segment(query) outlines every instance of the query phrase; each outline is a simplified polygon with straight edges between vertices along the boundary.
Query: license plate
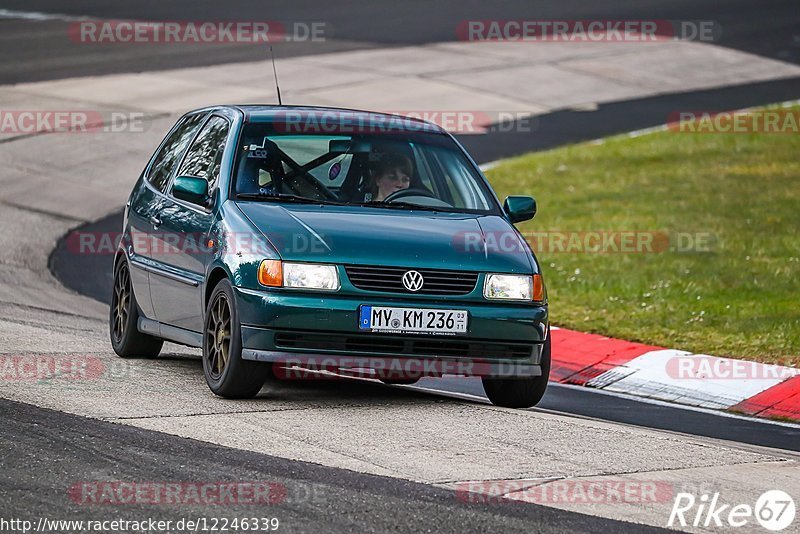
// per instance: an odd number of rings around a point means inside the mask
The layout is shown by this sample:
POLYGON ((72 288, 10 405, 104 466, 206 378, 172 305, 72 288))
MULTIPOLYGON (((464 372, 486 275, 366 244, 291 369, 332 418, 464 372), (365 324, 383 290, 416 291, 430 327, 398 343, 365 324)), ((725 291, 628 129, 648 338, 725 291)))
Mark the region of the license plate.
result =
POLYGON ((420 333, 446 335, 454 335, 467 333, 469 313, 465 310, 431 309, 386 307, 362 305, 360 311, 359 328, 363 330, 402 333, 420 333))

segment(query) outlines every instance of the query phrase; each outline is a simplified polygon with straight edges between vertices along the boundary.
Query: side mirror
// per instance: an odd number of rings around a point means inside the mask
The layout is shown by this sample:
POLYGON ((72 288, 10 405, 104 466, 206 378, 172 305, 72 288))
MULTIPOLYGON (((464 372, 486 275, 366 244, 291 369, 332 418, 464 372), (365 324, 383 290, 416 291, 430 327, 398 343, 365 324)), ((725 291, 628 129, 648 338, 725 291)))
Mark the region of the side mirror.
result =
POLYGON ((175 180, 172 191, 172 195, 181 200, 207 207, 209 203, 208 188, 208 181, 202 178, 191 176, 178 176, 175 180))
POLYGON ((505 198, 504 207, 504 211, 508 216, 512 223, 520 222, 532 219, 535 215, 537 210, 536 202, 534 198, 525 196, 509 196, 505 198))

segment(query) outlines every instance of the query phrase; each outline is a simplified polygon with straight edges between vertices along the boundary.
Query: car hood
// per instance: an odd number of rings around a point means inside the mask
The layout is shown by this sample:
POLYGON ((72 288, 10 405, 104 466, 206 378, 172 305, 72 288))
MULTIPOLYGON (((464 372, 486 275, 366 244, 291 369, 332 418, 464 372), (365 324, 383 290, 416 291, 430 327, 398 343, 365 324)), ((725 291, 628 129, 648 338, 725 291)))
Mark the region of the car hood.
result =
POLYGON ((425 268, 518 273, 530 273, 533 267, 529 248, 509 222, 501 217, 454 213, 443 213, 418 210, 401 210, 350 206, 290 204, 240 201, 236 204, 254 226, 270 241, 284 260, 346 264, 380 265, 425 268))

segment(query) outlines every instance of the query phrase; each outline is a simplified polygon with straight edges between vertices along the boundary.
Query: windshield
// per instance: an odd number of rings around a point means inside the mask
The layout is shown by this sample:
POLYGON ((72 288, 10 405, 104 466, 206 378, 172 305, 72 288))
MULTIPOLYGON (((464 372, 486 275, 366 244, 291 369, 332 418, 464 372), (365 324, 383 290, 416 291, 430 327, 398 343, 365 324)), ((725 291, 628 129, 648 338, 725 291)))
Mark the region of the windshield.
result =
POLYGON ((372 207, 490 214, 498 211, 496 203, 487 185, 456 144, 445 135, 421 132, 338 135, 276 133, 269 123, 245 123, 239 147, 235 186, 236 196, 240 199, 289 202, 306 202, 357 205, 372 207))

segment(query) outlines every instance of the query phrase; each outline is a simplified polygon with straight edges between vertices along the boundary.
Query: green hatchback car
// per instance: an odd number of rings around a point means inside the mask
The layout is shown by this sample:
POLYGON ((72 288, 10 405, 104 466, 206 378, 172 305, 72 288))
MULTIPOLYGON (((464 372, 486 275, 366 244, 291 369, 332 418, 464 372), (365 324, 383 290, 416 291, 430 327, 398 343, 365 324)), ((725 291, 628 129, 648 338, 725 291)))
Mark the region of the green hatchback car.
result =
POLYGON ((181 117, 157 149, 134 186, 125 210, 123 236, 114 259, 114 285, 110 314, 110 337, 115 352, 122 357, 156 357, 165 340, 202 348, 204 375, 212 393, 229 398, 255 397, 271 374, 306 377, 323 372, 375 378, 394 384, 411 384, 422 376, 463 375, 480 376, 489 400, 504 407, 529 407, 539 402, 547 386, 551 348, 546 291, 537 259, 513 224, 534 217, 537 205, 531 197, 510 196, 501 204, 478 167, 454 137, 434 124, 393 115, 342 109, 276 106, 219 106, 192 111, 181 117))

